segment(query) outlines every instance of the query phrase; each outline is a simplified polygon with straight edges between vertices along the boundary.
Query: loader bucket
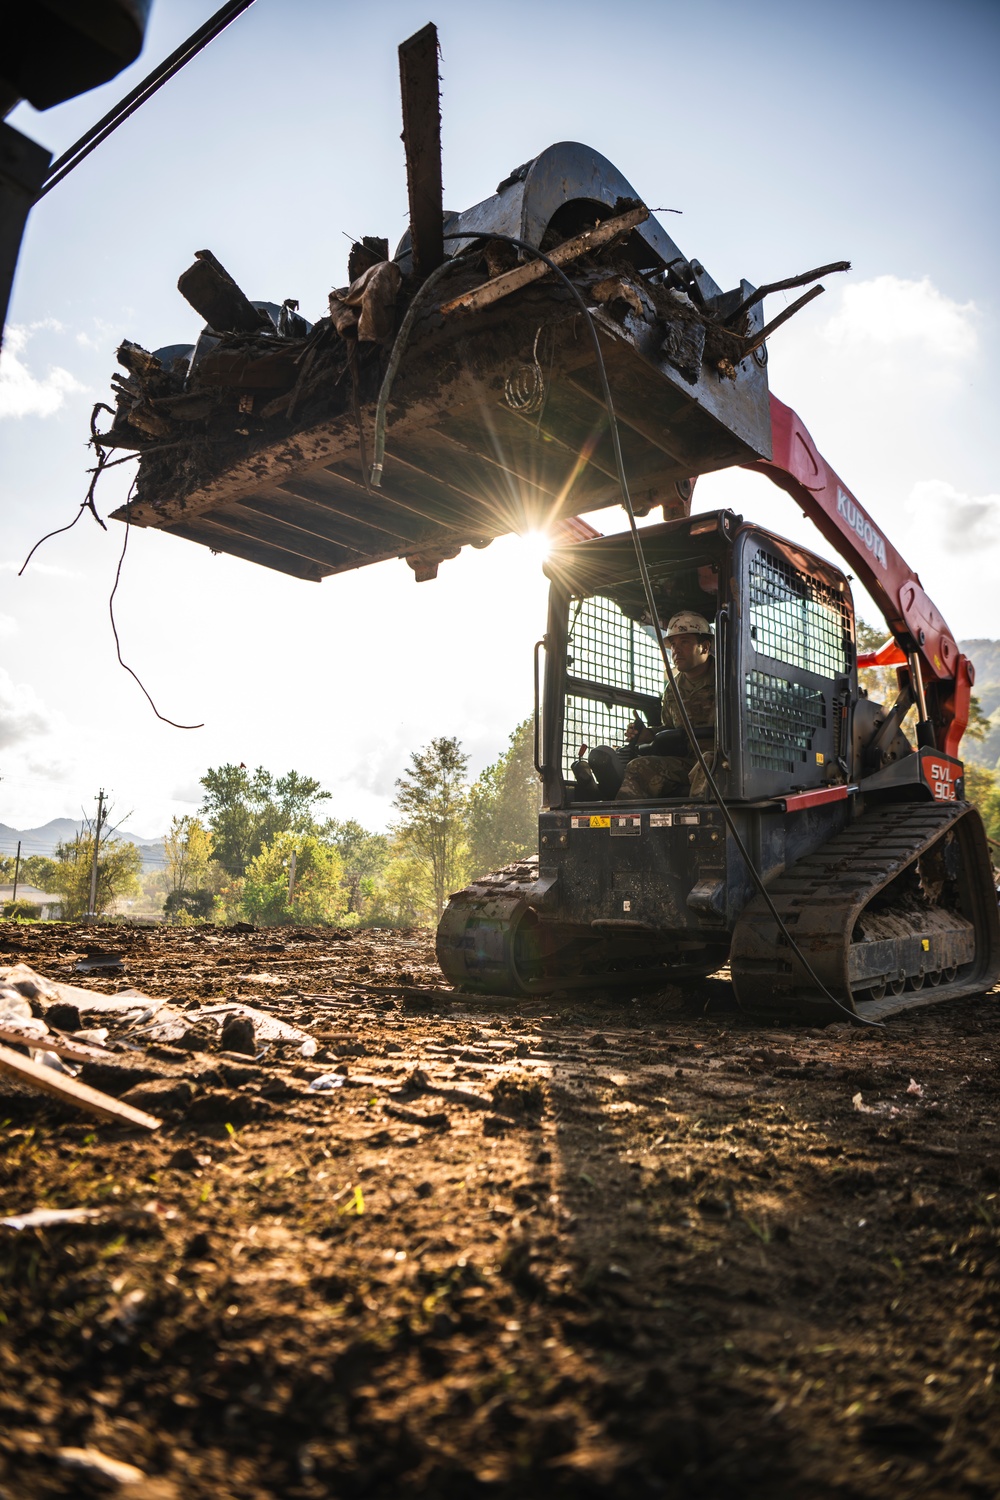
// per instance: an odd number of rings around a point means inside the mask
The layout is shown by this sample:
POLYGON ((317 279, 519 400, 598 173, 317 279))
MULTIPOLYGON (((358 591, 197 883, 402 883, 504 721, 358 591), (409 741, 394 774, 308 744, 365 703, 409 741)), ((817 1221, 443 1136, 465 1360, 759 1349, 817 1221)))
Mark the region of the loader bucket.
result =
POLYGON ((131 344, 119 354, 129 371, 106 445, 140 448, 142 458, 129 520, 311 581, 389 558, 406 557, 419 578, 433 577, 441 560, 506 533, 536 529, 620 502, 609 421, 592 344, 577 299, 553 273, 512 287, 510 273, 532 262, 531 254, 496 238, 501 234, 567 257, 563 266, 594 319, 613 395, 626 473, 637 511, 661 505, 667 518, 688 513, 691 477, 771 455, 767 373, 761 353, 741 354, 761 323, 760 305, 730 319, 752 289, 747 282, 725 294, 696 261, 688 261, 612 164, 585 145, 561 142, 509 175, 490 198, 444 221, 449 268, 415 322, 399 363, 387 411, 385 465, 378 490, 369 485, 376 401, 402 319, 420 283, 411 271, 408 235, 388 262, 374 240, 357 247, 356 281, 331 297, 331 315, 310 326, 286 305, 251 303, 209 253, 200 251, 199 283, 217 278, 211 316, 239 327, 207 327, 195 346, 173 346, 156 357, 131 344), (601 225, 625 224, 599 245, 601 225))

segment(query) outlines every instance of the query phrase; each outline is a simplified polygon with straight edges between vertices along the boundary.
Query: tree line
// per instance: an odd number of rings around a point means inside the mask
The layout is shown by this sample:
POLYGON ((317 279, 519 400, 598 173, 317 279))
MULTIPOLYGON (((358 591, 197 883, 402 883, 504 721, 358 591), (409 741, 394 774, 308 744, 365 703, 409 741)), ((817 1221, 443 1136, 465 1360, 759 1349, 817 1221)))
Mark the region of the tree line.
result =
MULTIPOLYGON (((164 871, 155 876, 165 919, 181 923, 242 920, 263 924, 416 926, 435 923, 450 893, 478 875, 536 851, 539 782, 533 764, 533 721, 529 717, 512 732, 506 750, 470 785, 467 755, 456 737, 440 737, 414 753, 396 784, 393 821, 385 834, 364 828, 357 820, 322 817, 331 796, 316 779, 294 770, 277 776, 266 769, 229 764, 209 769, 201 779, 203 799, 197 815, 174 818, 164 841, 164 871)), ((34 856, 22 862, 20 880, 62 895, 64 919, 78 920, 88 909, 95 831, 88 827, 50 859, 34 856)), ((137 896, 141 886, 142 852, 132 844, 110 841, 99 847, 97 911, 102 914, 137 896)))
MULTIPOLYGON (((353 819, 320 818, 320 809, 331 798, 317 780, 293 770, 277 777, 264 768, 227 765, 209 769, 201 779, 204 800, 196 816, 174 818, 164 841, 165 871, 142 881, 142 852, 130 843, 108 841, 100 845, 96 909, 100 915, 120 908, 147 887, 150 911, 177 923, 198 921, 409 926, 436 923, 449 893, 476 877, 536 851, 539 786, 533 763, 533 720, 529 717, 512 732, 506 750, 470 785, 467 775, 468 757, 455 737, 441 737, 411 755, 409 764, 396 783, 395 818, 386 834, 369 830, 353 819)), ((63 917, 77 921, 88 909, 94 842, 94 830, 89 826, 49 857, 34 855, 20 860, 19 882, 62 895, 63 917)), ((981 811, 997 864, 1000 853, 1000 777, 997 772, 966 762, 966 795, 981 811)), ((895 686, 890 669, 864 669, 858 679, 874 698, 891 701, 895 686)), ((858 622, 861 648, 880 644, 884 634, 858 622)), ((977 703, 966 734, 975 742, 985 733, 977 703)), ((14 879, 14 857, 0 855, 0 882, 14 879)), ((3 908, 3 915, 38 915, 21 902, 3 908)))

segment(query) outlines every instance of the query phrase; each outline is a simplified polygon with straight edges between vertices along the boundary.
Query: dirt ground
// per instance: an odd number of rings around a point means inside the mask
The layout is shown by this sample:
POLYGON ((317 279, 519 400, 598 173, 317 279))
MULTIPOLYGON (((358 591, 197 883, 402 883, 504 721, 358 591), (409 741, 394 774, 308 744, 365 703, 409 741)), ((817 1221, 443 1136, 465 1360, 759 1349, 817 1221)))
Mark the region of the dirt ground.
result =
POLYGON ((98 937, 124 959, 120 974, 75 971, 94 943, 93 929, 0 926, 0 965, 23 961, 46 977, 106 992, 129 986, 182 1007, 187 1033, 167 1045, 119 1014, 80 1017, 129 1041, 80 1077, 164 1117, 152 1136, 93 1120, 6 1082, 1 1087, 3 1214, 79 1206, 104 1208, 101 1218, 44 1229, 0 1229, 0 1493, 11 1499, 118 1494, 139 1500, 359 1497, 808 1497, 995 1496, 1000 1490, 997 1291, 1000 1284, 1000 1015, 996 995, 906 1014, 879 1030, 833 1025, 821 1031, 765 1027, 742 1018, 719 979, 690 994, 533 1002, 460 999, 443 990, 429 933, 104 929, 98 937), (320 1050, 304 1059, 297 1040, 261 1044, 258 1057, 220 1050, 219 1013, 195 1013, 238 997, 312 1033, 320 1050), (94 1449, 148 1476, 122 1487, 69 1463, 65 1449, 94 1449), (312 1091, 313 1078, 335 1074, 343 1083, 312 1091))

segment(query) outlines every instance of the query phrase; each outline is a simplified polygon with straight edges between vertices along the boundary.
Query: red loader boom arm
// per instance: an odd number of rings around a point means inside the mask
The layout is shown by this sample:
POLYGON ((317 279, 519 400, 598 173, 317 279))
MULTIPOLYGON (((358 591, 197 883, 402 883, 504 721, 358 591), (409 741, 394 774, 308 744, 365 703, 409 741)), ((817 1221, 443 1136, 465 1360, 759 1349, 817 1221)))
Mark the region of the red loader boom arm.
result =
POLYGON ((902 666, 907 669, 920 720, 918 739, 955 758, 968 721, 971 688, 974 678, 972 663, 960 651, 943 618, 922 587, 918 577, 873 522, 844 483, 823 458, 797 414, 771 394, 770 399, 773 451, 771 460, 745 465, 753 471, 762 471, 791 496, 857 576, 881 610, 894 639, 876 652, 859 656, 859 665, 902 666))

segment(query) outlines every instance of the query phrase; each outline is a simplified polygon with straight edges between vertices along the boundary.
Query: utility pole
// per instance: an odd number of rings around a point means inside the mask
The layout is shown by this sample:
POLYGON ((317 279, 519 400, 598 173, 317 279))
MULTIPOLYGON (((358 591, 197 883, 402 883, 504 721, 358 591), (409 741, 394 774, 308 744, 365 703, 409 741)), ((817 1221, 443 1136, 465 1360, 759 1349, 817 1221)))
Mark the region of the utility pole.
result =
POLYGON ((100 839, 104 821, 104 803, 105 793, 102 788, 99 792, 97 818, 95 826, 93 854, 91 873, 89 905, 87 920, 96 920, 96 909, 98 870, 98 864, 100 839))
POLYGON ((21 841, 18 840, 17 847, 13 887, 12 902, 16 902, 20 860, 21 852, 21 841))
POLYGON ((291 905, 294 888, 297 857, 296 851, 293 850, 290 857, 289 870, 288 895, 288 904, 291 905))

